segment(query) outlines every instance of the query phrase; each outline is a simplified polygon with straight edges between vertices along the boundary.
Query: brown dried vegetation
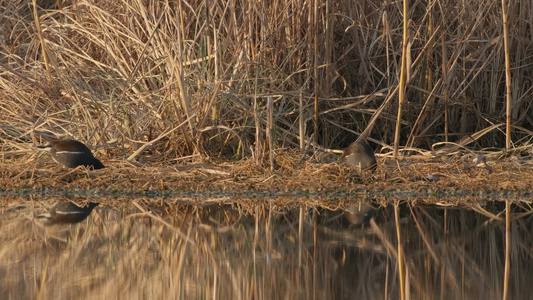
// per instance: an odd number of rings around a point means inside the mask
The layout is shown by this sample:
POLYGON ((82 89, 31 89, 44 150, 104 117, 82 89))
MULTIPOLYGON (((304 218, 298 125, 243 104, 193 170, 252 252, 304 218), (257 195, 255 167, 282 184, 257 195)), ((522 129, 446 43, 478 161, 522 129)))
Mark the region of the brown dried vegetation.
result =
POLYGON ((35 7, 22 0, 0 1, 0 178, 2 182, 0 202, 0 275, 0 292, 7 297, 70 299, 82 296, 86 298, 208 298, 255 299, 296 298, 402 298, 410 288, 413 298, 490 298, 528 295, 531 219, 533 108, 531 97, 531 70, 533 49, 531 1, 508 1, 509 51, 504 51, 500 2, 488 0, 460 1, 415 1, 405 15, 398 1, 220 1, 40 0, 35 7), (371 223, 371 231, 336 232, 311 222, 363 199, 385 205, 404 199, 417 226, 406 229, 396 210, 395 222, 371 223), (33 209, 44 210, 48 204, 34 200, 34 195, 52 201, 85 201, 93 195, 103 204, 100 213, 77 227, 44 229, 33 217, 33 209), (96 171, 64 169, 34 149, 46 137, 73 138, 88 144, 108 168, 96 171), (493 230, 485 234, 466 226, 479 219, 450 215, 451 223, 414 204, 465 205, 484 214, 480 227, 502 221, 501 212, 483 208, 479 200, 506 200, 506 231, 493 230), (362 172, 322 158, 322 154, 336 152, 361 135, 382 155, 376 172, 362 172), (402 54, 407 55, 407 101, 399 122, 403 159, 392 161, 389 154, 394 134, 402 54), (511 74, 511 153, 499 152, 505 145, 506 90, 505 69, 511 74), (292 208, 300 208, 299 229, 285 214, 292 208), (408 24, 409 41, 402 53, 402 24, 408 24), (511 232, 510 201, 520 213, 511 232), (239 222, 244 218, 255 218, 255 230, 239 222), (500 254, 506 238, 505 279, 500 254), (270 225, 278 212, 285 223, 270 225))
MULTIPOLYGON (((41 134, 75 138, 93 146, 104 147, 109 157, 141 162, 197 159, 206 156, 238 159, 249 156, 252 145, 256 162, 261 163, 266 155, 267 97, 273 96, 273 145, 275 150, 309 145, 308 150, 344 147, 361 134, 379 147, 389 147, 393 136, 401 43, 401 10, 397 3, 347 1, 314 5, 310 2, 278 1, 270 4, 249 2, 201 2, 121 1, 37 1, 40 30, 36 25, 33 7, 25 1, 5 1, 3 5, 0 51, 0 109, 2 113, 0 140, 4 160, 14 160, 40 142, 41 134)), ((401 145, 427 149, 437 142, 455 141, 473 148, 504 147, 503 127, 505 90, 499 2, 479 0, 462 3, 416 2, 409 12, 410 25, 408 105, 403 111, 401 145)), ((533 110, 529 77, 532 43, 530 24, 531 2, 515 0, 509 4, 513 103, 512 118, 514 146, 531 144, 533 110)))

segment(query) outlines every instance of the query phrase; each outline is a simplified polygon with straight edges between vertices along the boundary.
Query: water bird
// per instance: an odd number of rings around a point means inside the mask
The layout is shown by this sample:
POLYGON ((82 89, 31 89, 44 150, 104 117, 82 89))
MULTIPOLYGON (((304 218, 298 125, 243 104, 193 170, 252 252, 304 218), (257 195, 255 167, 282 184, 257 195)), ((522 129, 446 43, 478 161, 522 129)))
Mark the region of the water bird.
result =
POLYGON ((40 149, 49 152, 54 161, 68 168, 75 168, 79 166, 84 166, 95 169, 106 168, 97 158, 95 158, 90 149, 84 144, 75 140, 62 140, 52 139, 47 141, 49 144, 42 146, 36 146, 40 149))
POLYGON ((87 218, 93 210, 99 203, 90 202, 85 206, 79 206, 75 203, 68 201, 70 202, 60 202, 56 204, 50 209, 48 213, 37 216, 39 218, 44 218, 48 219, 46 225, 59 224, 71 224, 80 222, 87 218))
POLYGON ((375 169, 377 165, 376 157, 373 150, 366 142, 360 141, 356 141, 351 143, 348 147, 344 149, 343 157, 344 157, 348 165, 362 169, 360 170, 375 169))

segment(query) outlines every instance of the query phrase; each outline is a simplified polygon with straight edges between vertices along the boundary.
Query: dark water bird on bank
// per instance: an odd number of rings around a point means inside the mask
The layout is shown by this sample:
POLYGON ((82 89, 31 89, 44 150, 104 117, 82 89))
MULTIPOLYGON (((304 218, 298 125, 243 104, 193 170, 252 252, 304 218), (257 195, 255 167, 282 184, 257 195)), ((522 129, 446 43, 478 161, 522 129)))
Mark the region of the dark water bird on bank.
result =
POLYGON ((95 158, 90 149, 84 144, 75 140, 59 140, 53 139, 51 140, 47 140, 50 144, 42 146, 38 146, 39 149, 49 152, 54 161, 68 168, 75 168, 79 166, 84 166, 95 169, 106 168, 97 158, 95 158))
POLYGON ((377 164, 376 158, 373 150, 366 142, 360 141, 355 141, 346 148, 345 147, 343 156, 346 160, 347 164, 351 166, 360 168, 361 170, 374 169, 376 168, 377 164))
POLYGON ((99 203, 90 202, 85 206, 79 206, 72 202, 59 202, 52 207, 47 214, 43 214, 36 217, 41 218, 46 218, 47 220, 46 225, 59 224, 71 224, 80 222, 87 218, 93 210, 99 203))

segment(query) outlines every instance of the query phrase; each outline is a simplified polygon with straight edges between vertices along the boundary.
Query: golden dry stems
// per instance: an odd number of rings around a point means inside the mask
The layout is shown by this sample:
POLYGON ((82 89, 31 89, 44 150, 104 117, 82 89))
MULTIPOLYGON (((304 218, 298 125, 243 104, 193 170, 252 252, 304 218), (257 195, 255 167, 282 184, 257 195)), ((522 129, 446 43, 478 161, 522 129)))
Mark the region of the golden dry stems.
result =
MULTIPOLYGON (((267 98, 274 95, 273 116, 276 126, 275 149, 300 146, 314 135, 318 142, 312 147, 340 148, 349 144, 375 120, 367 134, 385 148, 392 144, 395 124, 403 122, 398 144, 427 149, 436 142, 457 140, 491 126, 505 123, 502 101, 505 92, 503 51, 501 35, 501 7, 492 1, 479 0, 442 6, 436 1, 417 3, 404 15, 399 6, 378 1, 368 5, 355 1, 332 3, 276 1, 267 6, 251 2, 175 2, 118 0, 110 3, 88 0, 65 2, 57 9, 43 2, 38 14, 43 34, 37 34, 31 9, 22 0, 5 3, 4 24, 0 30, 5 42, 0 44, 0 90, 2 118, 0 141, 3 145, 12 140, 38 141, 38 134, 47 133, 76 138, 91 145, 113 144, 123 150, 121 158, 149 143, 143 154, 158 153, 163 161, 190 155, 237 157, 250 156, 250 145, 260 154, 266 139, 265 133, 257 128, 265 128, 267 98), (410 74, 407 89, 408 104, 398 123, 393 116, 397 106, 390 99, 396 99, 399 81, 403 16, 411 19, 408 29, 412 32, 410 74), (44 40, 51 63, 47 72, 38 36, 44 40), (19 135, 5 134, 7 124, 17 129, 19 135), (186 125, 168 135, 162 136, 185 121, 186 125)), ((532 108, 528 100, 528 85, 519 79, 526 77, 532 58, 528 54, 528 21, 531 17, 530 2, 509 2, 509 31, 511 76, 518 79, 511 85, 512 107, 513 141, 530 136, 532 108)), ((505 137, 496 130, 478 140, 476 147, 505 147, 505 137)), ((257 155, 260 164, 264 155, 257 155)))
MULTIPOLYGON (((502 27, 504 42, 505 79, 506 127, 506 148, 510 150, 512 142, 511 134, 512 118, 512 102, 511 87, 512 83, 511 78, 511 73, 509 47, 508 20, 506 0, 501 0, 502 18, 502 27)), ((507 300, 509 295, 509 283, 511 263, 510 259, 511 243, 511 209, 510 200, 506 201, 506 206, 505 249, 505 256, 504 279, 502 297, 503 300, 507 300)))
POLYGON ((397 259, 398 273, 400 289, 400 299, 405 300, 407 295, 406 296, 407 285, 406 281, 406 277, 408 277, 408 272, 405 266, 405 261, 403 245, 403 240, 401 237, 401 229, 399 213, 399 203, 397 200, 394 204, 394 216, 396 228, 397 248, 397 259))
MULTIPOLYGON (((408 1, 403 1, 403 20, 401 61, 399 83, 398 104, 397 117, 394 135, 394 141, 393 158, 397 160, 400 140, 400 135, 402 119, 402 112, 403 108, 407 102, 406 98, 407 86, 409 79, 409 70, 411 67, 410 60, 408 62, 408 57, 410 58, 410 53, 407 52, 411 50, 408 30, 410 18, 408 12, 409 8, 408 1)), ((405 300, 405 295, 402 291, 401 299, 405 300)))

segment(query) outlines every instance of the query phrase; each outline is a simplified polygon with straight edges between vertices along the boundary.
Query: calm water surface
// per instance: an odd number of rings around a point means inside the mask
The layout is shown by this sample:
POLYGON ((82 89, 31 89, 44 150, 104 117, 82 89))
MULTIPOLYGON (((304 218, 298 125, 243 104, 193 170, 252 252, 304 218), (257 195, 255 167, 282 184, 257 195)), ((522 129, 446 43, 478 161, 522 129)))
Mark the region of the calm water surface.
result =
MULTIPOLYGON (((81 196, 43 199, 36 197, 7 198, 0 203, 0 298, 5 299, 202 299, 400 299, 402 281, 407 299, 500 299, 503 293, 505 254, 505 205, 501 202, 488 202, 481 207, 455 208, 401 204, 397 223, 393 206, 379 207, 371 202, 343 201, 348 211, 337 209, 335 203, 326 208, 310 205, 311 201, 294 200, 290 209, 274 205, 275 201, 254 199, 244 205, 240 202, 200 206, 174 203, 173 199, 90 198, 81 196), (68 200, 102 202, 87 219, 78 224, 45 226, 42 219, 36 217, 56 202, 68 200), (398 223, 403 256, 398 256, 398 223), (400 276, 399 259, 404 263, 404 276, 400 276)), ((517 202, 512 207, 509 299, 531 299, 533 270, 532 208, 517 202)))

